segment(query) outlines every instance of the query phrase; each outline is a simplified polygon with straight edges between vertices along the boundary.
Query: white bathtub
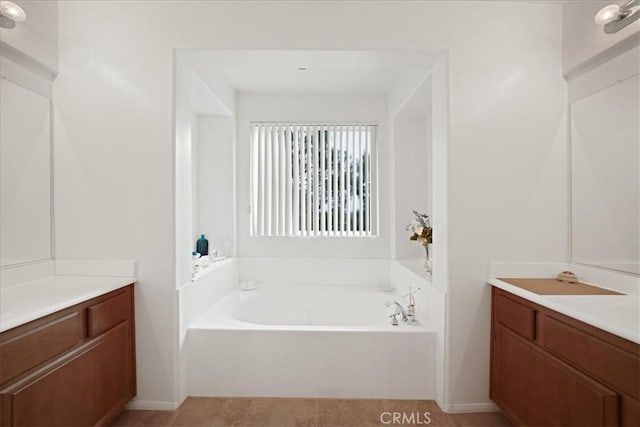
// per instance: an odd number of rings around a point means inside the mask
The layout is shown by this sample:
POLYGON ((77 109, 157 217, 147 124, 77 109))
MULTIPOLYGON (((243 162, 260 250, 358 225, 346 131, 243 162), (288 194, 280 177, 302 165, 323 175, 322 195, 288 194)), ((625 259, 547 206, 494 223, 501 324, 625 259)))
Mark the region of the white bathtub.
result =
POLYGON ((188 394, 198 396, 340 397, 406 399, 433 399, 435 395, 435 333, 424 320, 417 326, 402 323, 398 326, 391 326, 389 316, 394 309, 385 307, 385 301, 402 299, 396 291, 387 292, 371 286, 304 285, 263 285, 252 291, 232 290, 189 327, 188 336, 188 394))

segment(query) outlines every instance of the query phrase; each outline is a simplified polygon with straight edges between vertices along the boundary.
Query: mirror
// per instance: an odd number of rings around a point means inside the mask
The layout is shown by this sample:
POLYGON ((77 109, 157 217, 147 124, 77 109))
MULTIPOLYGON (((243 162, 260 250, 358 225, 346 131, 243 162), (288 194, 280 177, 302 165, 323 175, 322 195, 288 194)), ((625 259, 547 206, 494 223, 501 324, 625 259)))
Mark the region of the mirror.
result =
POLYGON ((51 178, 50 135, 50 99, 3 78, 0 87, 0 256, 0 267, 8 266, 50 259, 52 254, 51 225, 51 178))
POLYGON ((571 170, 572 216, 572 261, 640 275, 640 100, 639 76, 636 75, 576 101, 571 105, 571 170))

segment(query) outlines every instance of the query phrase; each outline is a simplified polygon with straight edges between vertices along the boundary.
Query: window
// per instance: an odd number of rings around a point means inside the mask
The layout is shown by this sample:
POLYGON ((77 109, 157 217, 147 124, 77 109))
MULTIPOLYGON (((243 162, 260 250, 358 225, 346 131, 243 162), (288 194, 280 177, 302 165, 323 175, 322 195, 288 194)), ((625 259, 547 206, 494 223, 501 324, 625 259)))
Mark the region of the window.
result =
POLYGON ((376 124, 309 124, 287 123, 252 123, 251 144, 251 236, 320 236, 335 237, 358 236, 362 237, 375 235, 377 230, 375 183, 376 124))

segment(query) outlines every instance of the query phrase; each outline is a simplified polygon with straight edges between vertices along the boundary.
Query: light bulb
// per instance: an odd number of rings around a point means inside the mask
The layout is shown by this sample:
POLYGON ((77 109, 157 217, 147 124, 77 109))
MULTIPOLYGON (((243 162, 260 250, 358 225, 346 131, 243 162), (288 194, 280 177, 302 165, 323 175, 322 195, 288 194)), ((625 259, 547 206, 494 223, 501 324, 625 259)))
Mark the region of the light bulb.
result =
POLYGON ((604 7, 598 11, 599 12, 595 15, 594 22, 599 25, 604 25, 613 21, 619 18, 620 14, 620 6, 613 4, 604 7))
POLYGON ((13 20, 13 21, 20 22, 24 21, 26 18, 26 14, 22 8, 14 3, 10 1, 0 1, 0 14, 13 20))

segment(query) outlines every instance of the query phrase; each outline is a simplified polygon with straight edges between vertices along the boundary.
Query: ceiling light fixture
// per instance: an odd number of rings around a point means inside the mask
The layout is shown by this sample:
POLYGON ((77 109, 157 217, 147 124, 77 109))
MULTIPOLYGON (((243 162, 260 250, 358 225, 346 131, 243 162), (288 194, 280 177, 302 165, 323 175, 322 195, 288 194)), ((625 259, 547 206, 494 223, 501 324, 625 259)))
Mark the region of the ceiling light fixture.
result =
POLYGON ((26 14, 22 8, 14 3, 10 1, 0 1, 0 27, 5 28, 14 28, 16 22, 23 22, 26 18, 26 14))
POLYGON ((594 18, 594 22, 599 25, 603 26, 605 33, 610 34, 616 33, 625 27, 636 21, 640 18, 640 0, 631 0, 621 6, 613 4, 604 7, 598 11, 594 18))
POLYGON ((300 71, 306 71, 308 68, 305 66, 299 66, 297 69, 300 71))

